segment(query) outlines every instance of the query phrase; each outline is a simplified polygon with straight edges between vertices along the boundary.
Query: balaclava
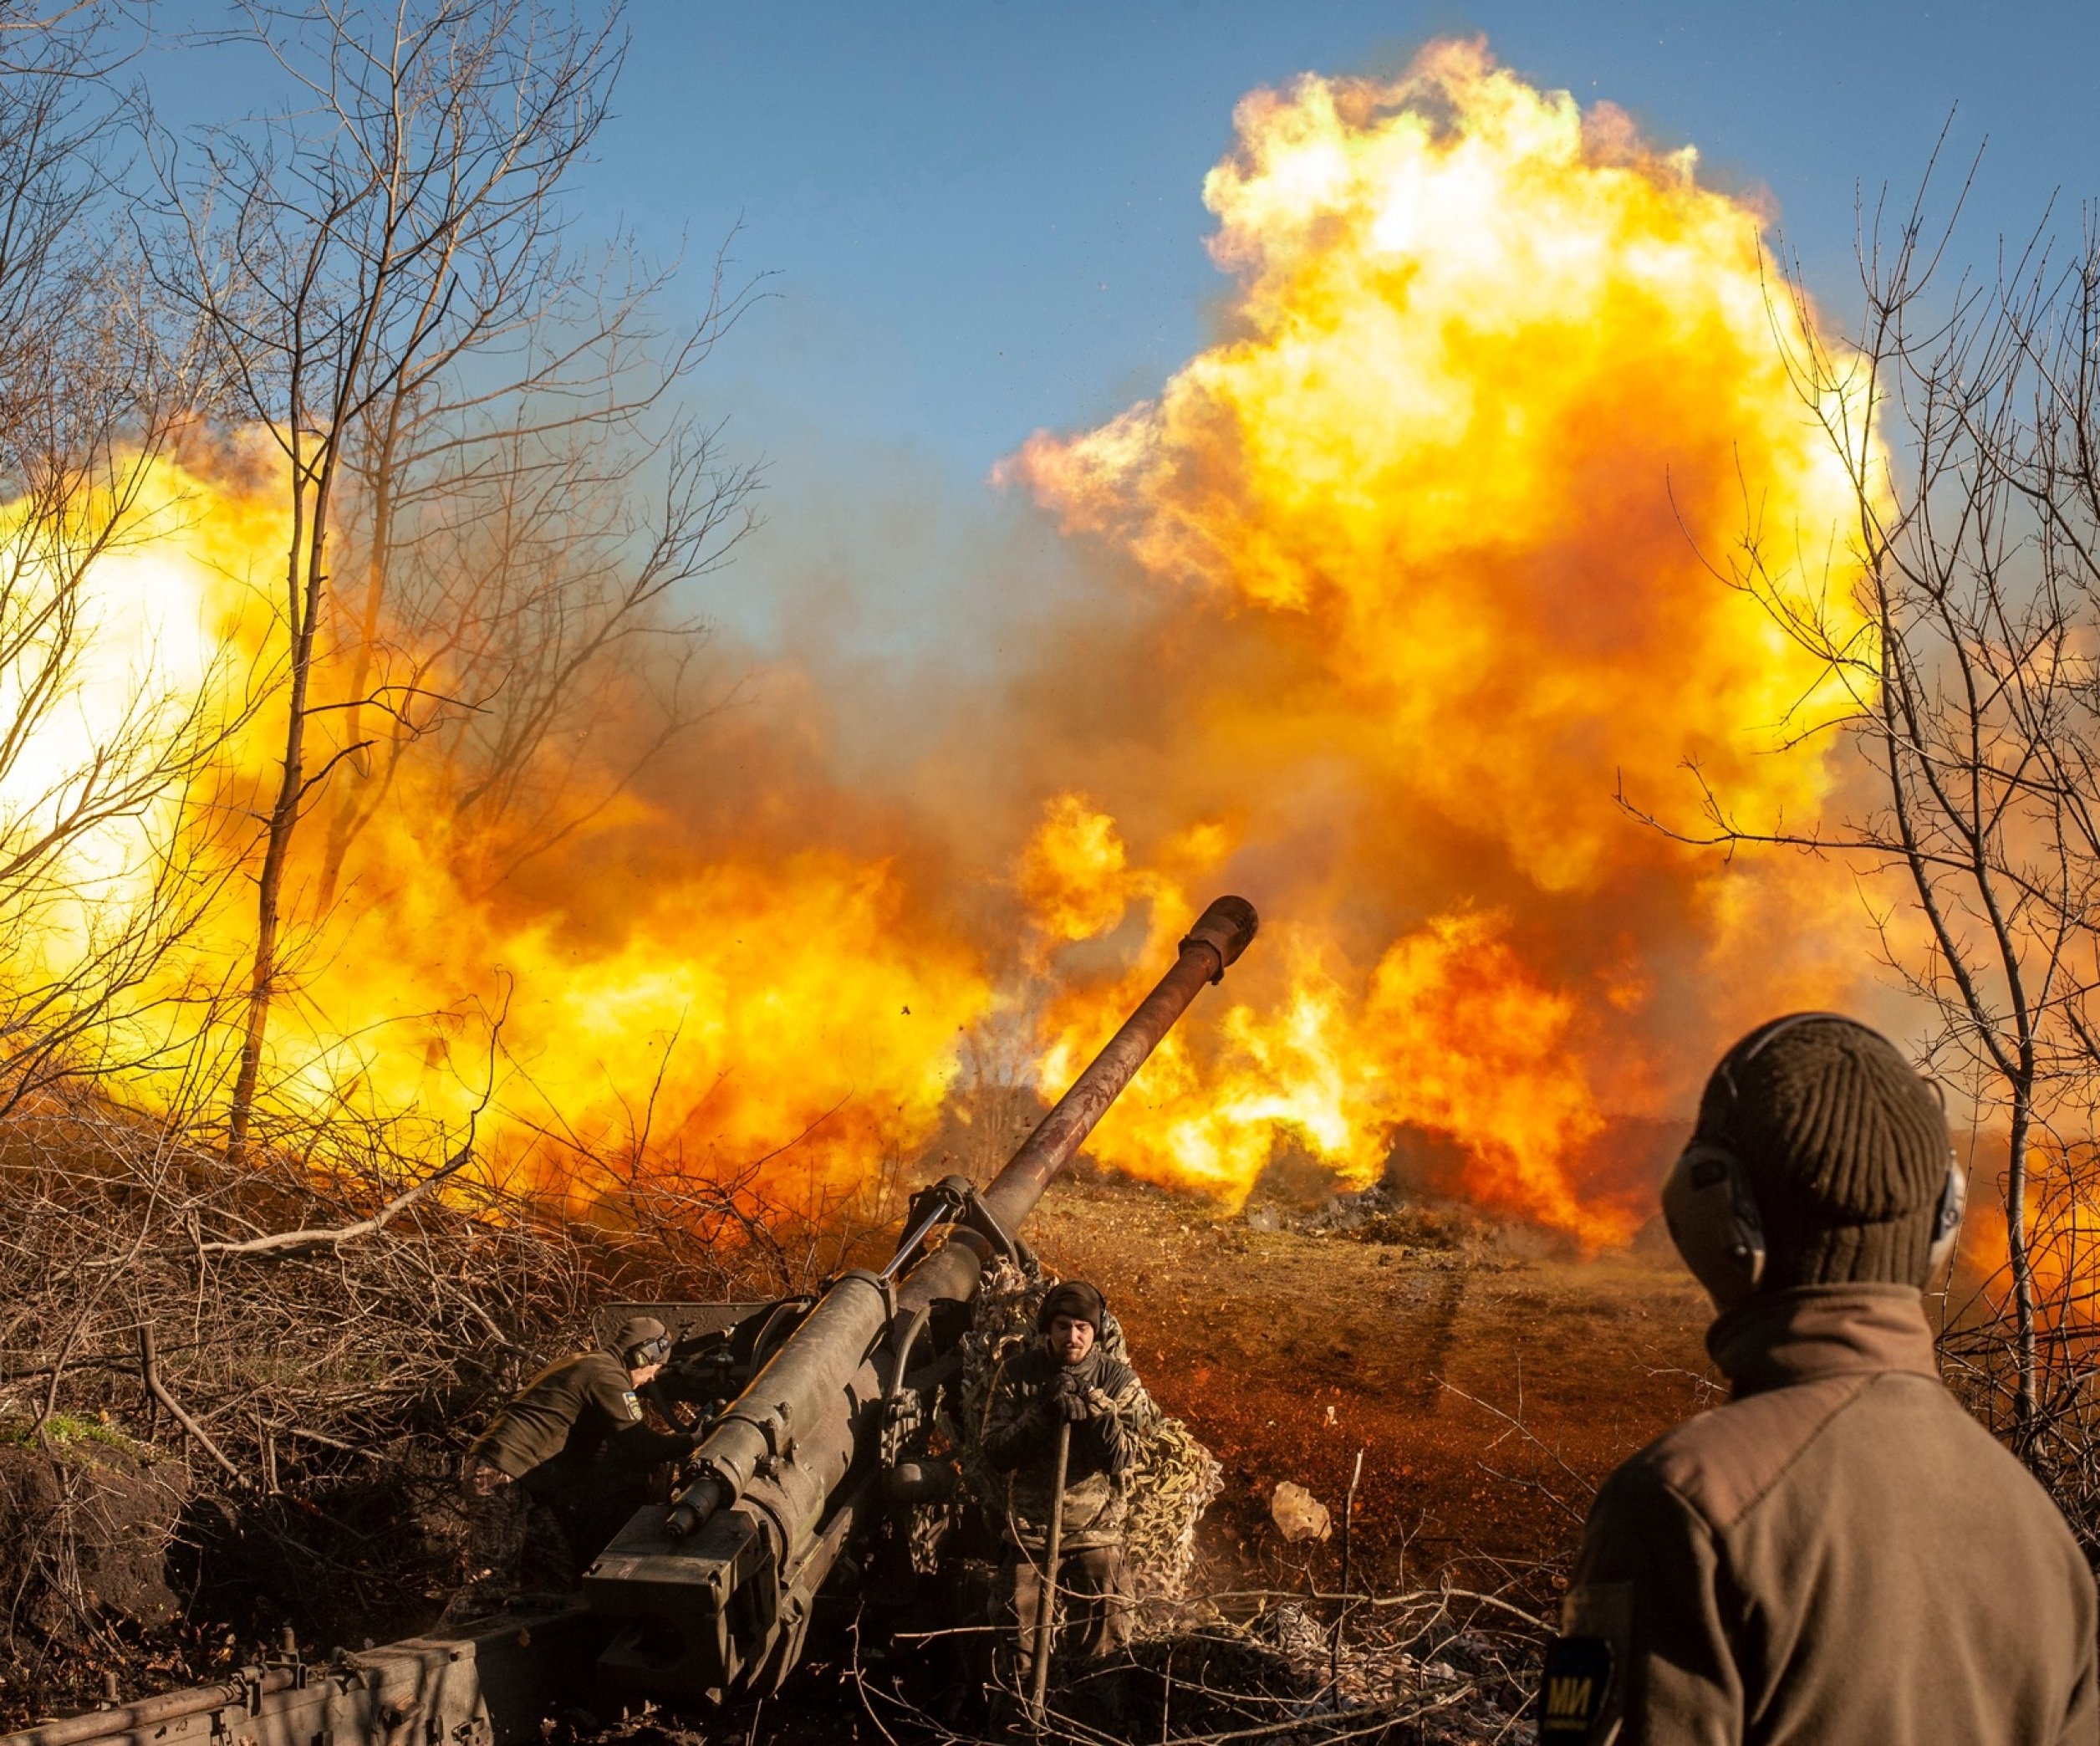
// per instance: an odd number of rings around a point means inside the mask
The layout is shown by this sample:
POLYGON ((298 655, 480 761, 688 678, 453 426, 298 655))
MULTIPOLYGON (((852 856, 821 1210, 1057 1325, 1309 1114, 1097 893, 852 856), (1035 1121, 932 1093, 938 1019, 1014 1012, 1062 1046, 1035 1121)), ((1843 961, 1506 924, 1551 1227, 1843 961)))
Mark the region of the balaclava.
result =
POLYGON ((1946 1120, 1935 1094, 1884 1037, 1862 1024, 1833 1015, 1817 1015, 1761 1026, 1729 1050, 1710 1079, 1702 1098, 1696 1136, 1733 1151, 1759 1211, 1767 1249, 1761 1291, 1844 1282, 1922 1283, 1949 1169, 1950 1145, 1946 1120))

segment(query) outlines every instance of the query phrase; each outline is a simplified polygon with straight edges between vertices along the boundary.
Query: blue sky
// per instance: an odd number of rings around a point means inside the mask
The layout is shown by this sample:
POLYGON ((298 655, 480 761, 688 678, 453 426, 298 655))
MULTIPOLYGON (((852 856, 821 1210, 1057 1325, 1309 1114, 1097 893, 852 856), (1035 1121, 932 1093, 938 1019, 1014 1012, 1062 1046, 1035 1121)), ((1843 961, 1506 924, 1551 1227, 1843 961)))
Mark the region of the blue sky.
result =
POLYGON ((803 426, 921 450, 941 467, 976 477, 1032 429, 1096 421, 1150 390, 1200 343, 1221 281, 1203 253, 1202 174, 1226 149, 1237 97, 1306 70, 1344 73, 1396 69, 1430 36, 1484 32, 1499 58, 1537 83, 1619 103, 1664 143, 1698 145, 1711 180, 1769 188, 1813 278, 1842 311, 1850 287, 1854 189, 1914 181, 1950 109, 1961 161, 1988 136, 1974 239, 2029 227, 2053 193, 2100 193, 2100 7, 1624 4, 1254 4, 1243 0, 1165 0, 1165 3, 710 5, 640 0, 632 12, 633 52, 594 186, 662 243, 685 233, 704 253, 740 217, 739 261, 773 273, 777 295, 735 339, 712 386, 777 442, 803 426))
MULTIPOLYGON (((2081 198, 2100 192, 2100 6, 1552 3, 1537 0, 1420 4, 1197 0, 726 4, 635 0, 616 115, 579 190, 584 223, 624 219, 660 253, 686 249, 689 295, 732 228, 736 271, 767 273, 768 296, 717 353, 696 388, 708 416, 727 415, 731 448, 769 461, 768 528, 711 592, 710 609, 761 635, 816 590, 849 599, 861 636, 879 642, 884 610, 915 621, 960 615, 986 537, 1014 540, 1020 507, 995 502, 986 470, 1034 429, 1087 426, 1149 394, 1201 344, 1225 283, 1205 255, 1201 178, 1229 146, 1236 100, 1302 72, 1391 72, 1433 36, 1484 33, 1499 58, 1537 84, 1619 104, 1661 144, 1698 146, 1710 182, 1768 190, 1828 310, 1850 311, 1855 191, 1912 186, 1951 110, 1956 172, 1988 140, 1966 237, 1971 258, 1986 259, 1996 232, 2030 230, 2052 197, 2074 225, 2081 198)), ((171 121, 219 118, 264 100, 224 52, 189 48, 150 57, 145 69, 171 121)), ((227 15, 215 0, 179 0, 153 14, 163 43, 227 15)))

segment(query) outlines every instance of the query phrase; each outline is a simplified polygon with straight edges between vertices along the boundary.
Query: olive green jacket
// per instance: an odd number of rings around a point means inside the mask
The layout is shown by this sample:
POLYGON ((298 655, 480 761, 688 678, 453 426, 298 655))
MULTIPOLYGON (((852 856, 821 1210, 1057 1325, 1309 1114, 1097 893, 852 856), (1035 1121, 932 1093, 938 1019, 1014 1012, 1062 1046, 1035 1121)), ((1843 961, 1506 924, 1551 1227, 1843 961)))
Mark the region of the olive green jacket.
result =
POLYGON ((690 1437, 648 1428, 629 1372, 616 1355, 598 1350, 562 1359, 540 1372, 499 1412, 469 1448, 468 1467, 484 1462, 534 1490, 555 1491, 575 1484, 602 1458, 633 1468, 672 1458, 690 1450, 690 1437))
POLYGON ((2039 1483, 1958 1404, 1939 1380, 1919 1292, 1894 1285, 1833 1285, 1774 1293, 1721 1316, 1709 1332, 1709 1350, 1735 1386, 1735 1399, 1675 1428, 1615 1471, 1596 1496, 1542 1687, 1540 1746, 1559 1741, 1639 1743, 1962 1743, 1962 1746, 2087 1746, 2100 1739, 2094 1580, 2067 1525, 2039 1483))

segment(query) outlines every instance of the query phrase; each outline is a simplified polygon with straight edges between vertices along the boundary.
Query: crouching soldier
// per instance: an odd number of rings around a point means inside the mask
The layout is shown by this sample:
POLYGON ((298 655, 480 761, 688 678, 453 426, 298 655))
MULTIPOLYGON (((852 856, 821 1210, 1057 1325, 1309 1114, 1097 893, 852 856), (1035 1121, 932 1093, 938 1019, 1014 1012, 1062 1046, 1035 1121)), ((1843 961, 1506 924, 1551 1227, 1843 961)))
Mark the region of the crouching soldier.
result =
POLYGON ((990 1401, 982 1447, 989 1467, 1007 1476, 1004 1527, 1006 1547, 999 1587, 1002 1684, 1010 1692, 1026 1689, 1032 1675, 1055 1483, 1056 1456, 1061 1437, 1067 1441, 1057 1591, 1055 1662, 1076 1672, 1112 1654, 1124 1641, 1128 1601, 1124 1581, 1125 1482, 1139 1436, 1154 1411, 1134 1370, 1104 1352, 1099 1343, 1105 1306, 1099 1291, 1081 1282, 1066 1282, 1047 1293, 1037 1319, 1041 1339, 1007 1362, 990 1401))
POLYGON ((657 1431, 647 1426, 637 1392, 655 1379, 670 1350, 667 1330, 652 1317, 633 1317, 619 1326, 608 1348, 563 1358, 538 1374, 471 1443, 462 1464, 468 1513, 466 1580, 444 1611, 448 1623, 498 1611, 526 1581, 567 1589, 648 1496, 652 1468, 690 1452, 701 1433, 657 1431))

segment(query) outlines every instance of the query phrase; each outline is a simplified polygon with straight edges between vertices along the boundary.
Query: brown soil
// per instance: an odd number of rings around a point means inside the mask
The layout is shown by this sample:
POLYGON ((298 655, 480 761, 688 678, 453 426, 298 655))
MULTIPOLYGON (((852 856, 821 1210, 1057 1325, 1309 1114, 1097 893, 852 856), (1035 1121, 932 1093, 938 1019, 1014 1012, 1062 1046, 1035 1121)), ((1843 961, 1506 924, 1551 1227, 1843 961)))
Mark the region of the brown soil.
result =
MULTIPOLYGON (((1206 1551, 1252 1574, 1304 1562, 1284 1548, 1267 1513, 1274 1486, 1287 1478, 1309 1488, 1339 1519, 1356 1451, 1365 1451, 1353 1525, 1356 1568, 1388 1590, 1450 1570, 1489 1581, 1567 1554, 1592 1487, 1619 1459, 1715 1398, 1700 1338, 1710 1310, 1687 1276, 1662 1258, 1623 1254, 1593 1261, 1515 1252, 1521 1238, 1451 1235, 1430 1221, 1430 1247, 1257 1228, 1205 1202, 1119 1182, 1066 1179, 1056 1184, 1029 1222, 1028 1236, 1051 1269, 1099 1283, 1123 1322, 1134 1360, 1154 1397, 1206 1441, 1225 1468, 1225 1488, 1206 1524, 1206 1551)), ((1332 1540, 1312 1566, 1329 1578, 1338 1546, 1332 1540)))
POLYGON ((77 1420, 47 1420, 33 1442, 21 1425, 9 1424, 0 1446, 0 1591, 7 1597, 6 1628, 0 1635, 0 1712, 8 1726, 23 1725, 25 1697, 33 1692, 37 1708, 85 1707, 99 1694, 101 1667, 120 1665, 141 1636, 172 1623, 179 1605, 166 1579, 164 1560, 190 1489, 184 1468, 115 1433, 77 1420))

